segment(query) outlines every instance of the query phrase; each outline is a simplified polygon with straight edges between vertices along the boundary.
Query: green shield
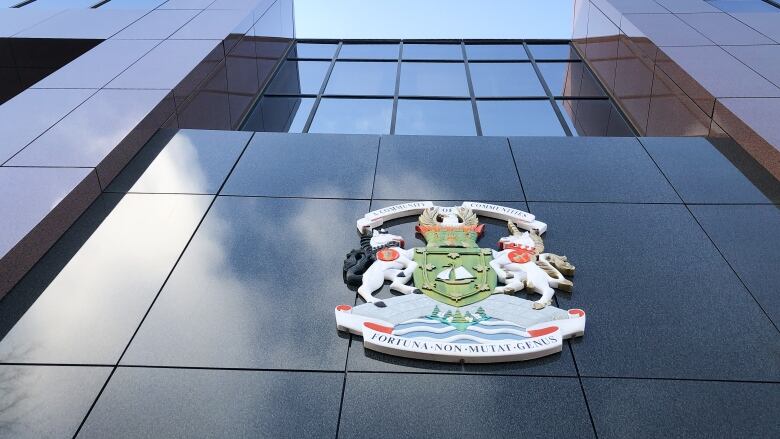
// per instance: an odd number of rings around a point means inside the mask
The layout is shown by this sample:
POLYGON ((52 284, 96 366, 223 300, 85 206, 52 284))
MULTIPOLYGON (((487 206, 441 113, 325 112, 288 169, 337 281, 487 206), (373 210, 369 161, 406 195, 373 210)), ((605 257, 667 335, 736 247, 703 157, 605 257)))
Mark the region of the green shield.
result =
POLYGON ((413 275, 415 286, 428 296, 440 302, 457 307, 465 306, 483 300, 492 294, 497 284, 497 276, 489 265, 492 255, 491 249, 444 247, 415 248, 414 259, 418 266, 413 275))

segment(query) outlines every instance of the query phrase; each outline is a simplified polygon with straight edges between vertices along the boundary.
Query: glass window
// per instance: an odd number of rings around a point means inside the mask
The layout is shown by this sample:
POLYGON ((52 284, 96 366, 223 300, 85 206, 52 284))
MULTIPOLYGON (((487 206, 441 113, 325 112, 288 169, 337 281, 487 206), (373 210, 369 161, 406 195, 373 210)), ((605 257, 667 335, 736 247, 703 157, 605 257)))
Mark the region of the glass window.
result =
POLYGON ((506 136, 566 136, 565 132, 561 125, 549 100, 516 100, 514 101, 478 101, 477 106, 483 135, 506 136))
POLYGON ((469 66, 475 95, 479 97, 502 97, 515 96, 520 97, 547 96, 539 80, 531 63, 470 63, 469 66))
POLYGON ((315 98, 280 97, 266 96, 259 103, 248 117, 244 125, 241 129, 247 131, 284 132, 299 133, 303 132, 304 127, 314 102, 315 98))
POLYGON ((395 134, 434 135, 476 135, 476 131, 471 100, 427 100, 399 99, 396 120, 395 134))
POLYGON ((529 44, 528 46, 531 53, 535 60, 566 60, 570 59, 577 60, 579 58, 575 50, 568 44, 529 44))
POLYGON ((634 135, 629 125, 614 106, 609 99, 593 100, 560 100, 556 102, 570 130, 574 136, 598 136, 621 137, 629 137, 634 135))
POLYGON ((469 60, 526 60, 528 59, 524 46, 519 44, 476 44, 466 46, 467 56, 469 60))
POLYGON ((537 64, 548 87, 554 96, 575 97, 599 97, 606 96, 582 62, 543 62, 537 64))
POLYGON ((400 94, 410 96, 469 96, 468 84, 466 79, 465 64, 461 63, 403 63, 401 68, 400 85, 400 94))
POLYGON ((403 47, 403 60, 463 60, 461 44, 423 44, 405 43, 403 47))
POLYGON ((331 62, 323 61, 295 61, 287 60, 269 86, 267 93, 272 94, 318 94, 331 62))
POLYGON ((343 44, 339 53, 339 58, 354 59, 390 59, 397 60, 399 55, 399 44, 343 44))
POLYGON ((347 95, 394 95, 397 69, 397 63, 387 62, 337 62, 331 75, 326 88, 326 94, 347 95))
POLYGON ((297 43, 295 47, 293 47, 288 55, 289 58, 305 58, 328 59, 333 59, 337 45, 333 44, 305 43, 297 43))
POLYGON ((389 134, 393 104, 392 99, 353 99, 323 98, 320 102, 311 126, 309 130, 310 133, 333 133, 356 134, 389 134))

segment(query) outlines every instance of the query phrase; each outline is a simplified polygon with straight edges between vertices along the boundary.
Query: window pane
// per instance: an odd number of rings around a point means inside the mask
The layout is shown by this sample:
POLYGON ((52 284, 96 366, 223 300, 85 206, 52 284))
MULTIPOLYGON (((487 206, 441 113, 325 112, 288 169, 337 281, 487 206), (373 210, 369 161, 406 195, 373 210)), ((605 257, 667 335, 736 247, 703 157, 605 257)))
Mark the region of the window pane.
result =
POLYGON ((635 135, 628 124, 608 99, 598 100, 574 100, 559 100, 557 103, 573 135, 578 136, 597 136, 628 137, 635 135))
POLYGON ((551 60, 549 59, 562 60, 572 59, 574 60, 579 59, 574 49, 569 44, 529 44, 528 47, 535 60, 551 60))
POLYGON ((600 97, 605 96, 605 94, 582 62, 571 63, 565 62, 543 62, 537 64, 547 84, 554 96, 577 97, 600 97))
POLYGON ((531 64, 527 63, 469 63, 475 96, 490 97, 523 96, 547 96, 531 64))
POLYGON ((285 132, 298 133, 302 132, 315 99, 311 98, 281 97, 274 97, 266 96, 259 103, 248 117, 244 125, 241 130, 248 131, 285 132))
POLYGON ((343 44, 339 54, 339 58, 366 59, 392 59, 397 60, 399 55, 399 45, 395 44, 343 44))
POLYGON ((323 98, 319 105, 309 131, 311 133, 375 134, 389 134, 393 104, 392 99, 349 99, 323 98))
POLYGON ((399 99, 397 112, 395 134, 436 135, 476 135, 476 131, 471 101, 435 100, 421 100, 399 99))
POLYGON ((326 94, 351 95, 394 95, 397 69, 397 63, 387 62, 337 62, 331 75, 326 88, 326 94))
POLYGON ((297 43, 296 46, 292 48, 288 56, 290 58, 311 58, 332 59, 336 49, 337 45, 333 44, 302 43, 301 43, 297 43))
POLYGON ((403 59, 408 60, 463 60, 461 44, 423 44, 405 43, 403 47, 403 59))
POLYGON ((483 135, 508 136, 565 136, 565 133, 555 113, 549 100, 529 100, 527 101, 478 101, 477 104, 483 135))
POLYGON ((465 65, 461 63, 402 63, 400 82, 400 94, 412 96, 469 96, 468 85, 465 70, 465 65))
POLYGON ((293 61, 287 60, 269 86, 267 93, 282 94, 318 94, 321 86, 330 64, 330 62, 322 61, 293 61))
POLYGON ((525 50, 522 45, 504 44, 493 45, 485 44, 466 45, 467 56, 469 60, 527 60, 528 58, 525 50))

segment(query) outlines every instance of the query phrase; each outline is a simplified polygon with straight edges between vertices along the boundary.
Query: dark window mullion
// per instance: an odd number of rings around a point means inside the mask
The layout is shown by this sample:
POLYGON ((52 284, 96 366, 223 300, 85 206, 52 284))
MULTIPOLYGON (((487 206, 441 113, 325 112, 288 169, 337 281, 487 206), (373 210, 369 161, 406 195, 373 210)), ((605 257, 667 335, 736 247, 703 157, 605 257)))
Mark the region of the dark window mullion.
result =
POLYGON ((482 136, 482 132, 481 125, 478 112, 476 99, 473 86, 470 72, 469 63, 466 52, 465 43, 461 41, 461 46, 465 69, 469 92, 470 97, 476 130, 476 136, 482 136))
POLYGON ((527 53, 527 55, 544 90, 548 97, 549 101, 552 106, 558 120, 567 136, 571 136, 573 135, 560 111, 552 93, 542 75, 529 48, 527 43, 524 42, 523 45, 527 53))
POLYGON ((318 94, 313 105, 303 130, 301 131, 304 133, 308 133, 314 117, 324 93, 337 59, 342 46, 342 42, 339 42, 335 52, 328 70, 326 74, 318 94))
POLYGON ((403 40, 399 44, 399 53, 397 63, 397 67, 395 87, 393 101, 393 107, 392 111, 391 120, 390 134, 393 135, 395 134, 395 129, 398 104, 399 93, 400 87, 400 80, 402 63, 403 51, 403 40))

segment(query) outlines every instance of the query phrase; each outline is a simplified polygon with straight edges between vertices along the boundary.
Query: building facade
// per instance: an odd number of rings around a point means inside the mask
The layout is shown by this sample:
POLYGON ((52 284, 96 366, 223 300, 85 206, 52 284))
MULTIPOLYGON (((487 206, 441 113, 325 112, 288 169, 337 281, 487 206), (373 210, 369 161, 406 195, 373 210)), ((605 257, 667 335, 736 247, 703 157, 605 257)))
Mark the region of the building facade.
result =
MULTIPOLYGON (((780 9, 773 0, 573 0, 572 39, 316 40, 295 38, 293 0, 0 0, 0 210, 0 437, 659 437, 775 437, 780 429, 780 302, 776 290, 780 279, 780 132, 775 122, 780 95, 780 9), (400 357, 365 348, 362 337, 335 328, 334 307, 356 307, 366 302, 343 278, 344 255, 361 244, 354 222, 371 211, 422 200, 449 207, 472 201, 529 212, 545 223, 544 246, 565 255, 577 268, 572 292, 557 291, 550 306, 588 311, 588 327, 583 336, 563 341, 561 352, 528 361, 490 364, 448 363, 400 357)), ((390 220, 381 227, 406 239, 406 248, 427 246, 412 216, 390 220)), ((490 248, 508 233, 506 220, 483 218, 479 245, 490 248)), ((388 302, 399 296, 385 284, 375 297, 388 302)), ((513 296, 536 301, 540 295, 522 290, 513 296)))

